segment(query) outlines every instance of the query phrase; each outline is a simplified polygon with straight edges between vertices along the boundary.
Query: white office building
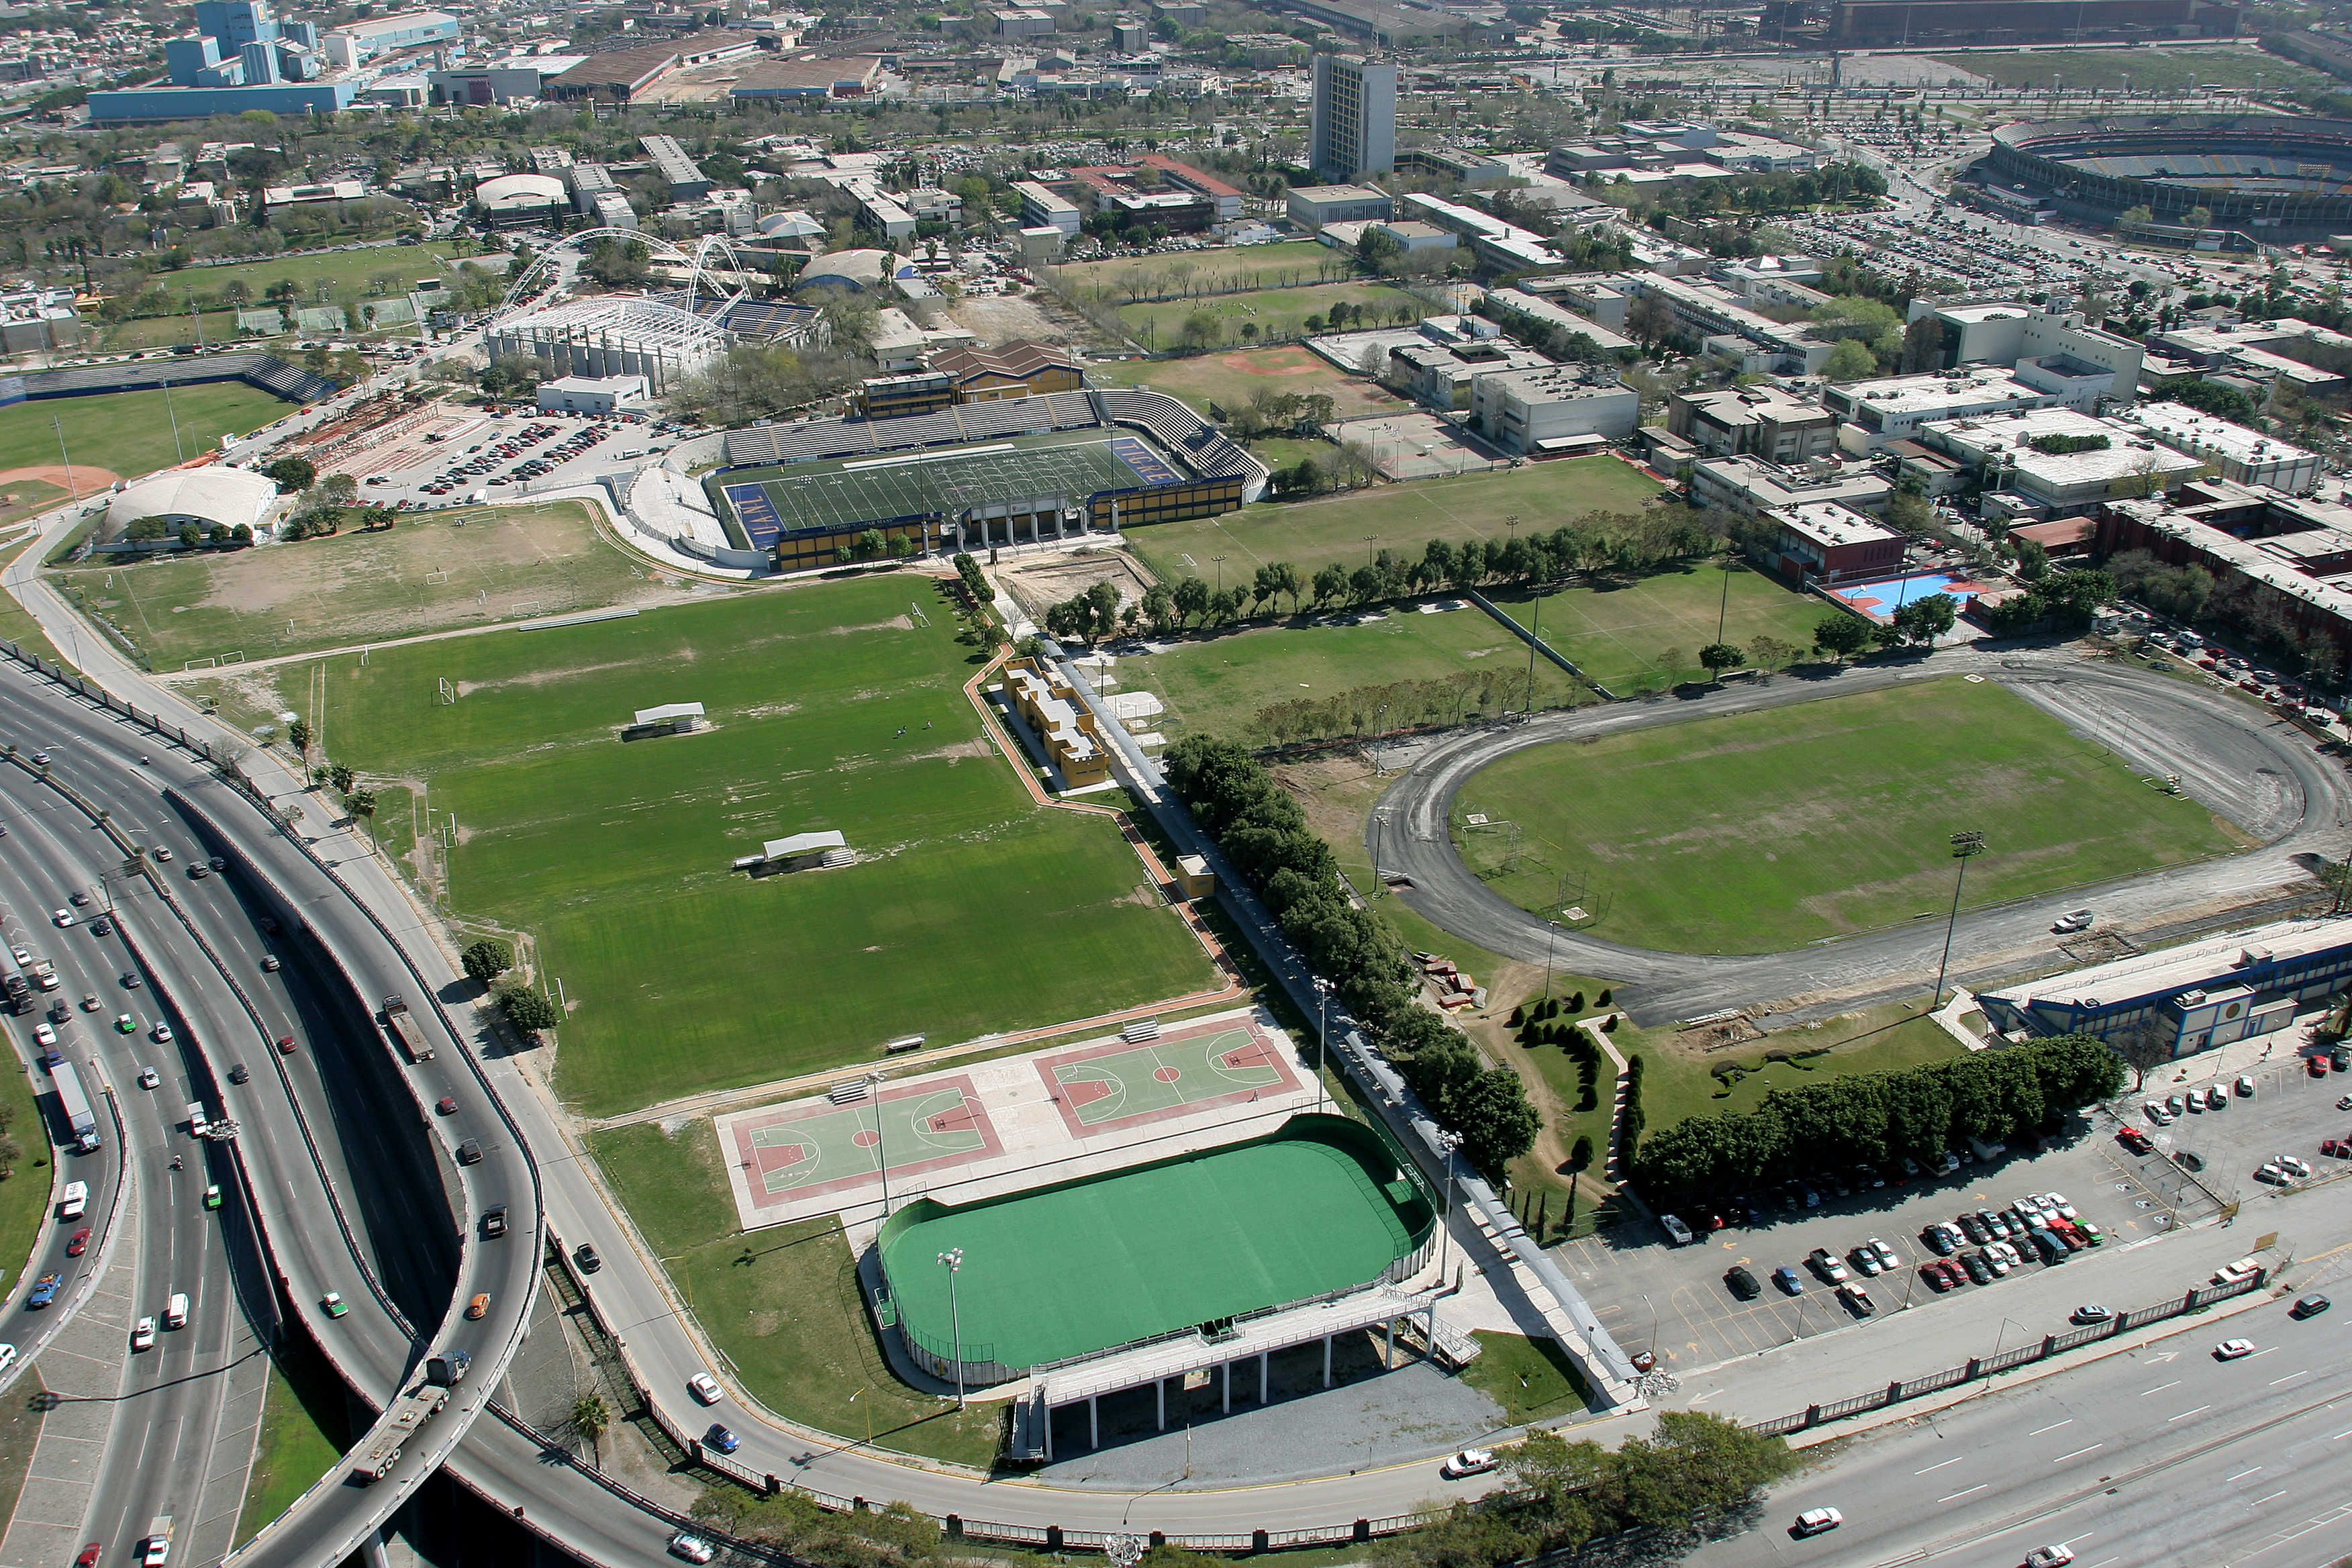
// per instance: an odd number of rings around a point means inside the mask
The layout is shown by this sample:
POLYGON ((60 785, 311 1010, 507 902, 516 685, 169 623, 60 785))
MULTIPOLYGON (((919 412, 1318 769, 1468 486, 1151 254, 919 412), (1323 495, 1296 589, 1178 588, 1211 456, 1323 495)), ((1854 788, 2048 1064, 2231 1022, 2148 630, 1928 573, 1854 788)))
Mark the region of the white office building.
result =
POLYGON ((1318 174, 1338 182, 1356 181, 1369 174, 1391 173, 1394 167, 1397 68, 1393 61, 1370 61, 1356 56, 1320 54, 1314 57, 1308 162, 1318 174))

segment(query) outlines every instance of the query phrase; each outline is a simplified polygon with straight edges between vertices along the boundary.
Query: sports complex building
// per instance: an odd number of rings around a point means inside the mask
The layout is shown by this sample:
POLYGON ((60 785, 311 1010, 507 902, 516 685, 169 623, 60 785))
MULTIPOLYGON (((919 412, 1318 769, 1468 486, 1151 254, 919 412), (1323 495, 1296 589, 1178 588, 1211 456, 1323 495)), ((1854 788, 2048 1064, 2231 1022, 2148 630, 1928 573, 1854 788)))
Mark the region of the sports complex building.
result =
POLYGON ((1269 475, 1264 466, 1177 399, 1163 394, 1111 388, 968 404, 908 417, 812 420, 730 432, 725 438, 725 465, 703 479, 712 507, 735 548, 772 552, 780 572, 824 567, 869 530, 927 553, 1045 542, 1230 511, 1260 497, 1269 475))
POLYGON ((2342 232, 2352 224, 2352 121, 2250 114, 2123 117, 2103 121, 2021 122, 1996 128, 1989 158, 1979 165, 2002 184, 2046 194, 2072 216, 2102 221, 2133 206, 2147 205, 2158 224, 2179 224, 2193 207, 2208 209, 2214 228, 2342 232))

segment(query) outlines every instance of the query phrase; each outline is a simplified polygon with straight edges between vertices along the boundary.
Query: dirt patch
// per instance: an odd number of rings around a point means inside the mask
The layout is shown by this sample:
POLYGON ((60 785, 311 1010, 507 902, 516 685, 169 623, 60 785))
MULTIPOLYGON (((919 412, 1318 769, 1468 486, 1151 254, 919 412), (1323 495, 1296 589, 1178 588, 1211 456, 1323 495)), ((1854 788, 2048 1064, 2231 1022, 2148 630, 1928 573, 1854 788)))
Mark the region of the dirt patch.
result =
POLYGON ((1033 557, 999 566, 994 574, 1000 585, 1009 590, 1032 620, 1041 620, 1047 607, 1087 592, 1096 582, 1109 581, 1119 590, 1122 602, 1138 602, 1153 579, 1125 550, 1096 548, 1081 553, 1033 557))
POLYGON ((508 687, 535 688, 566 679, 631 668, 635 661, 617 661, 610 663, 532 671, 498 681, 481 682, 457 681, 455 688, 460 697, 485 690, 494 690, 508 687))
POLYGON ((1097 341, 1101 334, 1085 320, 1044 295, 978 298, 958 300, 950 307, 950 317, 979 336, 983 346, 994 346, 1021 339, 1053 343, 1086 343, 1097 341))
POLYGON ((0 485, 21 481, 38 482, 70 490, 74 499, 80 499, 109 489, 121 482, 121 477, 107 468, 74 465, 69 471, 72 484, 68 485, 68 469, 61 465, 37 465, 0 470, 0 485))
POLYGON ((882 630, 912 630, 912 622, 907 616, 900 616, 880 622, 863 625, 833 626, 825 629, 827 635, 845 636, 855 633, 882 630))
POLYGON ((1253 352, 1223 355, 1219 363, 1227 368, 1243 374, 1269 377, 1313 375, 1328 367, 1309 351, 1296 349, 1253 352))
POLYGON ((993 747, 983 739, 955 743, 929 752, 916 754, 907 761, 947 760, 952 763, 968 759, 993 757, 996 753, 993 747))

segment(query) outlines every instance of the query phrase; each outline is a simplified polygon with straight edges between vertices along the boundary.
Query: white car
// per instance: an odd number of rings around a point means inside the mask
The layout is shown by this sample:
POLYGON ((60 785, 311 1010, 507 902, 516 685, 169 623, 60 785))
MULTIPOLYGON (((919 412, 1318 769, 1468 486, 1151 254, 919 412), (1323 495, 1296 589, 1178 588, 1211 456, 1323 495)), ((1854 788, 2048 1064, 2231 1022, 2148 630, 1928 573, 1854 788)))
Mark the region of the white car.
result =
POLYGON ((2079 1218, 2077 1211, 2067 1200, 2063 1194, 2051 1193, 2042 1194, 2046 1205, 2059 1216, 2070 1220, 2079 1218))
POLYGON ((51 919, 56 926, 61 929, 70 927, 75 924, 75 918, 69 910, 61 908, 52 911, 51 919))
POLYGON ((34 1036, 37 1044, 46 1047, 57 1045, 58 1036, 54 1026, 45 1021, 35 1024, 34 1036))
POLYGON ((1498 1461, 1492 1450, 1474 1448, 1458 1452, 1441 1465, 1441 1475, 1447 1479, 1457 1479, 1488 1472, 1497 1468, 1498 1461))
POLYGON ((714 1378, 707 1373, 697 1373, 688 1380, 688 1385, 694 1397, 706 1405, 716 1404, 722 1396, 722 1390, 714 1378))
POLYGON ((2299 1177, 2307 1178, 2312 1174, 2312 1170, 2308 1163, 2297 1156, 2282 1154, 2276 1157, 2276 1163, 2299 1177))
POLYGON ((716 1556, 716 1549, 710 1542, 688 1533, 679 1532, 669 1540, 668 1550, 672 1554, 690 1563, 704 1564, 711 1563, 716 1556))
POLYGON ((2217 1360, 2229 1361, 2242 1358, 2253 1352, 2256 1348, 2253 1341, 2240 1338, 2224 1341, 2215 1348, 2214 1355, 2217 1360))
POLYGON ((140 1087, 146 1089, 155 1089, 160 1084, 160 1076, 152 1068, 143 1067, 140 1068, 137 1080, 140 1087))
POLYGON ((1838 1509, 1826 1507, 1801 1511, 1791 1528, 1791 1534, 1802 1537, 1808 1537, 1838 1528, 1843 1522, 1843 1515, 1838 1509))
POLYGON ((152 1028, 152 1037, 156 1043, 170 1043, 173 1037, 173 1033, 169 1024, 159 1021, 152 1028))
POLYGON ((156 1331, 155 1320, 151 1316, 137 1319, 131 1336, 131 1348, 134 1352, 147 1351, 154 1346, 156 1331))
POLYGON ((2176 1118, 2160 1104, 2152 1100, 2146 1103, 2144 1109, 2146 1116, 2151 1123, 2159 1127, 2168 1127, 2176 1118))

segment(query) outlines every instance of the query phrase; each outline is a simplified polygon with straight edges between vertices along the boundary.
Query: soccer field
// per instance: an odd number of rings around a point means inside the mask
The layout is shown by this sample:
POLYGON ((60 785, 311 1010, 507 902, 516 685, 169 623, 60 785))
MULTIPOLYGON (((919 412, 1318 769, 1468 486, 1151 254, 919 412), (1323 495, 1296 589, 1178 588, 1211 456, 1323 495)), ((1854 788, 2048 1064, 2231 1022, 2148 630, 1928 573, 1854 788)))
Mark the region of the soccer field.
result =
POLYGON ((459 841, 445 860, 452 911, 529 931, 571 1003, 556 1068, 557 1088, 585 1115, 610 1115, 690 1092, 755 1083, 878 1057, 885 1040, 923 1032, 936 1044, 1072 1019, 1213 986, 1212 967, 1110 820, 1034 805, 982 731, 961 687, 975 659, 927 574, 899 574, 752 594, 564 629, 493 634, 323 660, 323 700, 311 701, 313 662, 287 667, 278 679, 286 705, 312 716, 323 753, 383 782, 387 836, 404 842, 409 804, 423 792, 438 822, 456 813, 459 841), (860 858, 853 866, 747 879, 729 865, 769 839, 824 827, 842 831, 860 858), (707 705, 707 731, 624 743, 618 736, 636 709, 679 700, 707 705))
POLYGON ((918 458, 896 458, 840 464, 730 471, 717 484, 756 548, 771 545, 783 533, 810 527, 835 527, 944 513, 1010 500, 1054 498, 1076 506, 1097 492, 1177 482, 1184 476, 1148 443, 1130 434, 1104 440, 981 452, 945 451, 918 458))
POLYGON ((1453 832, 1467 860, 1503 897, 1551 919, 1570 903, 1596 917, 1579 927, 1624 944, 1696 952, 1774 951, 1948 908, 1955 880, 1947 842, 1951 832, 1983 830, 1989 846, 1969 867, 1966 899, 1972 908, 2241 849, 2248 840, 2203 807, 2146 784, 2123 763, 2000 686, 1947 678, 1902 688, 1530 748, 1473 774, 1452 803, 1453 832), (1518 834, 1517 868, 1510 870, 1512 826, 1518 834))
POLYGON ((1370 1131, 1332 1117, 1300 1117, 1267 1138, 960 1207, 919 1200, 888 1221, 879 1245, 900 1318, 911 1340, 935 1353, 1023 1369, 1370 1281, 1426 1240, 1433 1219, 1429 1203, 1370 1131), (937 1254, 963 1248, 951 1304, 948 1271, 934 1264, 937 1254))

